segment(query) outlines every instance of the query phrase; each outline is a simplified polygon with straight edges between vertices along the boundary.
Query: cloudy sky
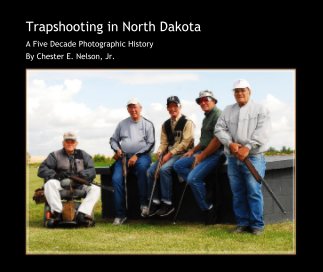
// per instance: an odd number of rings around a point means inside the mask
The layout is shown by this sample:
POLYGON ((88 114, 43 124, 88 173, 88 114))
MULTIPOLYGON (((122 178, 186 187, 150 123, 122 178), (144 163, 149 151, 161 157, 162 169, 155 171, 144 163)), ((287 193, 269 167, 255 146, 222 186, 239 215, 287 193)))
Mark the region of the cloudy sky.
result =
POLYGON ((109 139, 112 135, 119 121, 129 116, 125 105, 130 98, 135 97, 139 99, 143 107, 142 115, 154 123, 156 132, 156 145, 159 144, 161 125, 169 116, 166 107, 166 98, 175 94, 180 98, 182 105, 182 113, 192 119, 196 126, 195 135, 197 140, 200 135, 201 122, 204 116, 199 106, 195 101, 200 91, 207 89, 212 90, 218 100, 217 106, 222 110, 226 106, 235 102, 232 90, 233 82, 238 79, 247 79, 251 85, 253 100, 264 105, 270 110, 272 119, 272 133, 269 145, 278 149, 283 146, 295 148, 295 71, 290 69, 278 70, 244 70, 217 70, 212 69, 180 70, 175 69, 169 70, 144 70, 68 69, 28 69, 26 73, 27 79, 27 151, 33 156, 46 156, 51 152, 62 147, 62 134, 67 131, 74 131, 79 137, 79 148, 83 149, 92 155, 97 154, 103 154, 109 157, 113 154, 109 144, 109 139))

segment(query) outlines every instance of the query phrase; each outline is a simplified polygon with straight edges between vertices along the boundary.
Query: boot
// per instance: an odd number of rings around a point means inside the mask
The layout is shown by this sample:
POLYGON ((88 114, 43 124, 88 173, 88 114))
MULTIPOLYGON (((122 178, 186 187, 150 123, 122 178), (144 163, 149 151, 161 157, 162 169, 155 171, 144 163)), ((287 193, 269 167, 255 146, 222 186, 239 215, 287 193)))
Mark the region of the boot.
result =
POLYGON ((49 228, 54 228, 58 226, 58 225, 62 220, 62 213, 61 213, 54 211, 54 214, 53 212, 51 218, 47 220, 46 226, 49 228))
POLYGON ((93 227, 95 224, 95 222, 92 217, 85 214, 81 212, 78 212, 76 217, 76 221, 78 224, 79 225, 85 227, 93 227))

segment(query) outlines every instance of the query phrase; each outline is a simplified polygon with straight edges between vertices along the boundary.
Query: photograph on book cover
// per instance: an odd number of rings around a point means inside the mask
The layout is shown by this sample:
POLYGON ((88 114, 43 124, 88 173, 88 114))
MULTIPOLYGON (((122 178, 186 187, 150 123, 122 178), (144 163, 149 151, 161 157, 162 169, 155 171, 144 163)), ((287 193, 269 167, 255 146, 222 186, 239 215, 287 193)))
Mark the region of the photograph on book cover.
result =
POLYGON ((296 254, 296 230, 295 123, 296 70, 292 69, 26 69, 26 240, 26 254, 131 254, 296 254), (243 158, 247 157, 255 166, 257 175, 249 169, 243 158), (98 185, 83 184, 73 178, 74 173, 85 182, 92 181, 98 185), (123 175, 123 156, 126 160, 128 175, 123 175), (154 176, 159 161, 163 162, 158 174, 154 176), (245 186, 237 186, 235 181, 243 179, 245 186), (34 193, 39 187, 38 195, 33 201, 34 193), (241 200, 243 196, 249 200, 245 203, 241 200), (218 146, 212 146, 214 140, 218 146))

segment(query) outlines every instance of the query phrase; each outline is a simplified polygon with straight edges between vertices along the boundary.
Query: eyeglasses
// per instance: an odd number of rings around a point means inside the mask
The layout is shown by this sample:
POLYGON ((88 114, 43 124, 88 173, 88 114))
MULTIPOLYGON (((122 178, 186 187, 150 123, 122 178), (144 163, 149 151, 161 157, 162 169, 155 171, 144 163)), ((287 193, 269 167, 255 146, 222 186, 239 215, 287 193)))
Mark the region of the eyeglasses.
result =
POLYGON ((204 102, 205 102, 205 103, 210 101, 212 99, 209 97, 203 97, 199 99, 199 104, 200 104, 204 102))

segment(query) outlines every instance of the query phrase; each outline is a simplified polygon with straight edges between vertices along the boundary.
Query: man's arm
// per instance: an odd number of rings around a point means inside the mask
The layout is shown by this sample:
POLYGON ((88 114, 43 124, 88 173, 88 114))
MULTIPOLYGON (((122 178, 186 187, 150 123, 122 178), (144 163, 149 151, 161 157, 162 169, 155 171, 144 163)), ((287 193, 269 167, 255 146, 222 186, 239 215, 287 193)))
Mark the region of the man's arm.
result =
POLYGON ((227 124, 225 120, 225 114, 227 110, 226 108, 221 114, 217 121, 217 122, 215 126, 214 134, 221 143, 225 146, 229 147, 233 140, 228 128, 227 124))
POLYGON ((157 153, 161 154, 162 153, 167 150, 168 145, 168 141, 166 133, 164 126, 165 125, 162 125, 161 134, 160 141, 160 145, 157 151, 157 153))
POLYGON ((55 171, 57 163, 57 161, 54 155, 54 153, 50 153, 46 159, 42 162, 38 170, 38 177, 45 179, 46 181, 52 178, 56 175, 56 171, 55 171))
POLYGON ((120 122, 117 126, 117 127, 113 135, 110 139, 110 145, 113 151, 118 152, 118 150, 121 150, 120 143, 120 133, 121 127, 120 122))
POLYGON ((195 160, 194 165, 196 165, 198 164, 206 158, 215 152, 221 146, 221 142, 215 137, 214 136, 206 148, 200 153, 195 156, 195 160))

